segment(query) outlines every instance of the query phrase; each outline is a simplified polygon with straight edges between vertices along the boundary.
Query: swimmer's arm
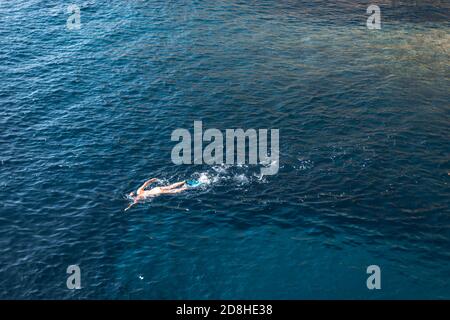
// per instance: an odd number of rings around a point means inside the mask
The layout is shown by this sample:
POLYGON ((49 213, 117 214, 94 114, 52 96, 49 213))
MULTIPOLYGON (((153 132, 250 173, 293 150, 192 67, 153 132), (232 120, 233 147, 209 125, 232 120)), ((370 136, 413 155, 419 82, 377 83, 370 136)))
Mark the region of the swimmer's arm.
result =
POLYGON ((148 180, 137 190, 138 193, 144 191, 145 188, 150 184, 158 180, 157 178, 153 178, 148 180))
POLYGON ((125 211, 129 210, 132 206, 136 204, 135 202, 133 203, 132 203, 126 208, 123 210, 125 211))

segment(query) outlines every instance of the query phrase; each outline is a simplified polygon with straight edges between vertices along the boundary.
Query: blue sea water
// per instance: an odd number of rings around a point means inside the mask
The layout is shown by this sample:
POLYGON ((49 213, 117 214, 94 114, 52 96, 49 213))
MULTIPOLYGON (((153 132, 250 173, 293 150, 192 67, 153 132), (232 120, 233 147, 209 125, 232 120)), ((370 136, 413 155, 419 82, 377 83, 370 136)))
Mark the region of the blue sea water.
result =
POLYGON ((81 30, 67 30, 67 4, 59 1, 19 0, 0 2, 0 299, 178 299, 236 298, 306 299, 387 299, 450 298, 450 180, 449 7, 445 1, 395 6, 381 0, 382 30, 366 29, 368 1, 241 1, 235 0, 181 1, 78 1, 81 11, 81 30), (194 120, 202 120, 205 128, 278 128, 280 132, 280 173, 260 179, 258 165, 173 165, 170 155, 174 144, 169 137, 176 128, 192 129, 194 120), (182 194, 160 197, 122 212, 129 203, 125 195, 153 176, 165 182, 202 178, 206 185, 182 194), (81 266, 81 290, 66 289, 66 267, 75 264, 81 266), (381 266, 381 290, 366 289, 367 269, 369 265, 381 266))

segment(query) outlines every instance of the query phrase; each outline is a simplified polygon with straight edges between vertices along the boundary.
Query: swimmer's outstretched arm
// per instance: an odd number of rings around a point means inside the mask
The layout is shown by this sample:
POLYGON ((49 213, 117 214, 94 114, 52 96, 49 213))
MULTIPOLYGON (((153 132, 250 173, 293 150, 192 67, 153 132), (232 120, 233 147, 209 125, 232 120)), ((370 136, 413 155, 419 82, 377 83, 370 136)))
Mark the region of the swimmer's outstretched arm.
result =
POLYGON ((124 211, 125 211, 129 210, 132 206, 136 204, 136 202, 131 203, 126 209, 125 207, 124 211))
POLYGON ((141 192, 150 184, 158 180, 157 178, 154 178, 147 180, 137 191, 139 195, 139 192, 141 192))
POLYGON ((162 192, 160 193, 167 194, 174 194, 182 192, 188 189, 187 187, 183 187, 179 188, 171 189, 162 190, 162 192))

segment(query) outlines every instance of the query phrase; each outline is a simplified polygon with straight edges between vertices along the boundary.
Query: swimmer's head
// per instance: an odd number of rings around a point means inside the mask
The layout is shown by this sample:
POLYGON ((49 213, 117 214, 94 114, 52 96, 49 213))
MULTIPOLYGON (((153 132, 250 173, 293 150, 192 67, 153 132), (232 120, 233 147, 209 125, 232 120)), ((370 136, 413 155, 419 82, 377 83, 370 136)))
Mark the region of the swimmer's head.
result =
POLYGON ((130 192, 129 195, 132 199, 133 198, 137 195, 133 192, 130 192))

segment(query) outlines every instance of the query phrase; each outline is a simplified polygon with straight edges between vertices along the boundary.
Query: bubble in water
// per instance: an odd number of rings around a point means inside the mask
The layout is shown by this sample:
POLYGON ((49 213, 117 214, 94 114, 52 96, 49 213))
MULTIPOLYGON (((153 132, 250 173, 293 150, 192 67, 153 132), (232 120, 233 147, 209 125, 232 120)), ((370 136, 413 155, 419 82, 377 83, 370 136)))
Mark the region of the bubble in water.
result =
POLYGON ((249 182, 249 181, 248 177, 244 174, 242 174, 234 176, 234 180, 235 180, 240 183, 244 184, 249 182))

